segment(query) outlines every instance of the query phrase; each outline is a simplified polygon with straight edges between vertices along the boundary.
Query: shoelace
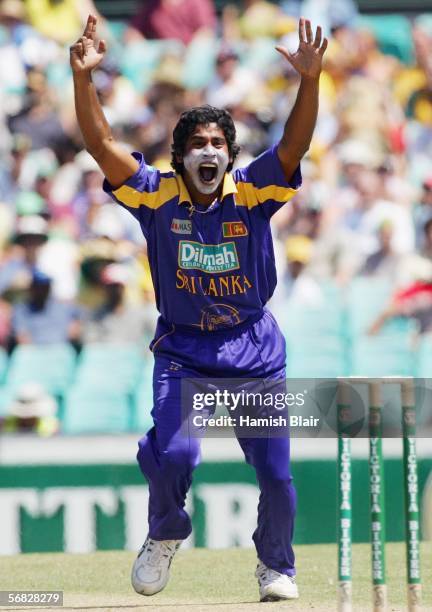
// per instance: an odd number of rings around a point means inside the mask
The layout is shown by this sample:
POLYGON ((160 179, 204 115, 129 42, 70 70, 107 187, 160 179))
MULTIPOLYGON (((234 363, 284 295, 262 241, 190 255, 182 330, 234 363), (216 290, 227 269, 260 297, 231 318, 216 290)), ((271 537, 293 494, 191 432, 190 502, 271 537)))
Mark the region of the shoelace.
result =
POLYGON ((147 538, 142 548, 140 555, 145 554, 146 556, 145 561, 150 565, 157 565, 161 557, 163 557, 168 560, 169 565, 170 564, 175 553, 179 546, 179 544, 168 544, 167 542, 161 541, 158 544, 156 550, 154 550, 156 546, 156 541, 149 538, 147 538))
POLYGON ((288 579, 290 582, 295 583, 295 578, 285 575, 264 566, 259 566, 258 573, 258 577, 260 581, 266 585, 270 582, 281 579, 284 580, 288 579))

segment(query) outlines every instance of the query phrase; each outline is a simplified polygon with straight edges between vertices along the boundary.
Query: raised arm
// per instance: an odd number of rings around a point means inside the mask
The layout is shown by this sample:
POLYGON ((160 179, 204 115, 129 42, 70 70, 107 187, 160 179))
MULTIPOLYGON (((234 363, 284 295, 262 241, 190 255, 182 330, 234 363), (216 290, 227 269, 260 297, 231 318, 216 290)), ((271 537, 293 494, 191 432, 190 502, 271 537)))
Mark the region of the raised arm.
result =
POLYGON ((280 46, 276 48, 290 63, 301 76, 301 81, 297 96, 296 101, 285 125, 284 133, 278 147, 278 154, 287 179, 290 180, 300 161, 309 148, 317 118, 318 107, 319 80, 322 64, 322 59, 328 44, 326 37, 321 44, 323 30, 318 26, 314 40, 313 35, 311 21, 301 18, 299 22, 299 46, 297 51, 292 54, 285 48, 280 46))
POLYGON ((109 182, 115 187, 120 186, 138 170, 138 163, 135 158, 113 139, 111 129, 103 113, 92 78, 92 71, 99 65, 103 58, 106 50, 105 42, 101 40, 96 44, 96 17, 89 15, 83 35, 70 49, 70 61, 73 73, 75 104, 78 123, 83 137, 86 148, 96 161, 109 182))

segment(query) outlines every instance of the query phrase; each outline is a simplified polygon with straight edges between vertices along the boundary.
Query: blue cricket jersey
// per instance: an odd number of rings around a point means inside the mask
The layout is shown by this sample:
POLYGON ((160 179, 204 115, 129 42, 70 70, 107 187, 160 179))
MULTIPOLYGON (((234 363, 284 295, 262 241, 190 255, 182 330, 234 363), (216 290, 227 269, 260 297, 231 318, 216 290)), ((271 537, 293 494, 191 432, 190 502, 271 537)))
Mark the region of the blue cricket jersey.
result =
POLYGON ((133 153, 140 165, 136 173, 121 186, 114 189, 105 179, 104 190, 134 215, 140 224, 148 245, 148 254, 158 309, 166 322, 204 331, 211 331, 231 327, 257 318, 272 295, 276 285, 276 273, 270 223, 271 216, 294 196, 301 184, 301 174, 299 166, 289 183, 286 179, 277 152, 276 145, 261 155, 244 168, 225 174, 221 198, 210 208, 193 204, 181 175, 174 172, 163 173, 145 163, 142 153, 133 153))

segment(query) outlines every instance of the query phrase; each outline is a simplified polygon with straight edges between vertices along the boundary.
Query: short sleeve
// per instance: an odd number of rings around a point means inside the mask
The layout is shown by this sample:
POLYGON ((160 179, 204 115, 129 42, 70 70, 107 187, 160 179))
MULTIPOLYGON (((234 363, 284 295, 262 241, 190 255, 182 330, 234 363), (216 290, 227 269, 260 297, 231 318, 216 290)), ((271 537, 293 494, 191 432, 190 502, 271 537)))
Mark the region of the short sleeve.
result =
POLYGON ((103 190, 107 193, 118 203, 130 212, 140 223, 145 235, 152 220, 154 210, 160 205, 160 172, 156 169, 146 164, 142 153, 135 152, 132 154, 139 163, 139 167, 135 174, 128 179, 124 184, 119 187, 114 188, 105 177, 103 185, 103 190))
POLYGON ((286 179, 277 151, 277 144, 253 160, 249 165, 234 172, 234 178, 238 193, 237 204, 261 211, 268 219, 296 194, 302 183, 300 164, 289 181, 286 179))

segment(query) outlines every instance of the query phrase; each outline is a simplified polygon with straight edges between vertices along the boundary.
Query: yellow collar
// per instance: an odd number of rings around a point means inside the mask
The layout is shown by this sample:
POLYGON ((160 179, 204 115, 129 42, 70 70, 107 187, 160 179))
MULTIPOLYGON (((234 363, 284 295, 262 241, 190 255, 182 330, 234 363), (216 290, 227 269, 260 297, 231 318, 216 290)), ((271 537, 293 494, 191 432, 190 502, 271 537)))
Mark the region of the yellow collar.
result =
MULTIPOLYGON (((236 185, 232 176, 230 173, 225 173, 223 183, 221 200, 223 200, 227 195, 231 195, 238 192, 237 191, 236 185)), ((176 174, 177 181, 179 186, 179 205, 186 202, 192 205, 192 202, 188 191, 183 179, 181 175, 176 174)))

